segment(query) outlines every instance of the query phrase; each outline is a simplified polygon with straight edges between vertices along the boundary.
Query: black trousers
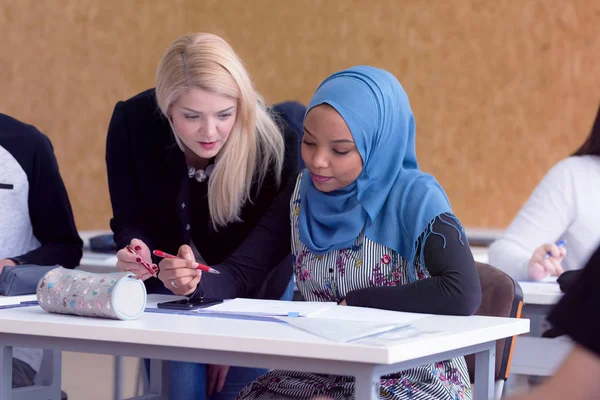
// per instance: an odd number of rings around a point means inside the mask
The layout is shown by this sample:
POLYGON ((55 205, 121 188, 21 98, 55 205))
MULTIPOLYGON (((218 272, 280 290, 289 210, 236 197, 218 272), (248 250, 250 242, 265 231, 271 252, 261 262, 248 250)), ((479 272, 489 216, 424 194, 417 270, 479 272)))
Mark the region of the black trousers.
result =
POLYGON ((34 385, 35 381, 36 372, 26 363, 18 359, 13 358, 12 371, 12 388, 18 388, 25 387, 34 385))

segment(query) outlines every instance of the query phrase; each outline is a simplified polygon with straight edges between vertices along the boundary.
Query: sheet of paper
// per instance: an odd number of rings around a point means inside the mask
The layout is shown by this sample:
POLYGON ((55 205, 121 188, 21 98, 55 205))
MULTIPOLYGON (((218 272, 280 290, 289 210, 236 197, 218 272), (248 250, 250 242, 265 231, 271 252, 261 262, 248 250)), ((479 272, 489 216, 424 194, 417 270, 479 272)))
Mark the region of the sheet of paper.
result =
POLYGON ((411 326, 409 326, 404 328, 385 332, 379 335, 370 336, 356 341, 358 344, 377 346, 387 346, 417 339, 417 338, 421 339, 425 337, 438 336, 442 334, 442 331, 427 331, 411 326))
POLYGON ((384 310, 371 308, 346 306, 339 306, 335 307, 329 307, 316 314, 310 316, 326 319, 341 320, 360 321, 379 322, 392 323, 398 325, 405 325, 428 316, 427 314, 410 313, 384 310))
POLYGON ((329 308, 338 307, 337 303, 329 302, 307 302, 289 301, 236 298, 210 307, 196 310, 196 312, 201 313, 233 314, 246 315, 273 316, 287 316, 306 317, 323 311, 329 308))
POLYGON ((280 319, 295 327, 296 328, 335 342, 347 342, 373 336, 409 326, 408 324, 404 325, 382 322, 343 320, 337 320, 333 319, 316 317, 302 318, 285 317, 280 319))

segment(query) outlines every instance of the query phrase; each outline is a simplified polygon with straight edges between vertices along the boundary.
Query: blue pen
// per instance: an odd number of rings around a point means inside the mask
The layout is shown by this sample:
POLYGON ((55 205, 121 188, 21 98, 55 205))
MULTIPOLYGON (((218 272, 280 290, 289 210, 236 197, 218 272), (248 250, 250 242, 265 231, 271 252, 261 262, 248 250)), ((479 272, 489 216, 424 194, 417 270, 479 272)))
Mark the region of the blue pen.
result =
MULTIPOLYGON (((558 248, 561 248, 566 246, 566 240, 560 240, 555 243, 558 248)), ((545 257, 544 259, 547 259, 551 257, 553 255, 549 252, 548 252, 545 257)))

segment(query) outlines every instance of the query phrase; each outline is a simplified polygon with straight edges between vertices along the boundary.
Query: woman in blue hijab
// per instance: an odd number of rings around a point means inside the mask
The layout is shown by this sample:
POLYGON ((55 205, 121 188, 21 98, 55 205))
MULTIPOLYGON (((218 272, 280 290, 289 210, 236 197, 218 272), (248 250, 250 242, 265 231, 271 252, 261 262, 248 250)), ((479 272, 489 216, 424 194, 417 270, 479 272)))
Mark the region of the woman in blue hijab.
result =
MULTIPOLYGON (((238 286, 259 284, 260 274, 246 274, 246 282, 240 282, 241 271, 255 271, 274 258, 291 250, 297 286, 307 301, 335 301, 340 304, 400 311, 456 315, 470 315, 476 311, 481 302, 481 290, 475 264, 461 224, 453 214, 448 198, 435 178, 419 170, 415 148, 415 122, 407 96, 397 79, 390 73, 373 67, 359 66, 333 74, 320 85, 310 102, 305 116, 302 155, 306 168, 299 176, 292 192, 291 204, 278 198, 252 234, 227 262, 216 267, 221 273, 217 279, 237 280, 238 286), (291 235, 291 243, 281 239, 291 235)), ((381 397, 385 399, 444 400, 471 399, 469 376, 464 358, 459 357, 385 376, 381 379, 381 397)), ((285 371, 272 371, 245 388, 237 398, 242 400, 281 399, 307 400, 319 395, 334 399, 349 399, 354 397, 354 379, 350 377, 285 371)), ((236 297, 237 293, 217 293, 212 287, 233 287, 237 285, 212 285, 213 276, 203 278, 204 295, 236 297)))

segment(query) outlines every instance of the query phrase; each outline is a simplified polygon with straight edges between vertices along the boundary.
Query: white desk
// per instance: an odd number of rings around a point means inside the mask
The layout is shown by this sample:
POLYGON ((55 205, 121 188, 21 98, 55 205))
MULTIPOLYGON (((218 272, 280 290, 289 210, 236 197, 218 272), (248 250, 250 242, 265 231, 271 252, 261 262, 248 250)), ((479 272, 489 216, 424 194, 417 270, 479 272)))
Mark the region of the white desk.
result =
POLYGON ((80 264, 77 268, 83 270, 96 273, 100 273, 117 272, 116 268, 117 258, 115 254, 99 253, 92 252, 87 250, 84 250, 82 258, 80 264))
POLYGON ((478 239, 484 239, 494 240, 501 236, 505 229, 488 228, 484 228, 466 227, 465 230, 466 233, 469 238, 478 239))
POLYGON ((89 248, 89 239, 95 236, 106 234, 112 234, 112 231, 100 230, 90 230, 88 231, 79 231, 79 234, 84 243, 84 249, 82 258, 80 264, 77 268, 83 270, 96 273, 101 273, 116 272, 116 265, 117 259, 115 254, 91 252, 89 248))
POLYGON ((559 301, 563 294, 557 283, 529 282, 519 282, 523 292, 524 302, 523 315, 531 320, 531 330, 529 335, 518 337, 515 344, 511 369, 511 373, 517 374, 543 376, 551 376, 560 365, 572 349, 573 345, 569 339, 563 337, 552 339, 540 337, 543 332, 543 325, 547 315, 555 304, 559 301))
POLYGON ((489 260, 488 253, 488 247, 471 246, 471 250, 475 261, 487 264, 489 260))
POLYGON ((524 299, 523 299, 526 306, 539 306, 546 312, 550 310, 552 306, 559 301, 563 294, 557 283, 532 282, 526 281, 520 281, 519 284, 522 288, 524 299))
MULTIPOLYGON (((60 351, 44 350, 42 363, 35 379, 35 386, 13 389, 11 393, 13 400, 36 400, 34 399, 46 400, 50 398, 55 398, 59 399, 61 395, 61 377, 62 355, 60 351)), ((24 301, 36 300, 36 295, 24 295, 22 296, 0 296, 0 306, 18 304, 24 301)), ((4 363, 4 367, 12 369, 12 357, 7 357, 5 348, 0 344, 0 364, 4 363), (2 359, 2 354, 4 354, 4 359, 2 359)), ((12 382, 8 381, 8 388, 4 387, 0 381, 0 399, 4 399, 6 390, 11 391, 12 382)), ((0 370, 2 369, 2 365, 0 365, 0 370)))
POLYGON ((472 228, 465 228, 465 231, 469 240, 470 244, 474 246, 482 246, 487 247, 503 234, 503 229, 472 228))
MULTIPOLYGON (((33 346, 67 351, 99 353, 156 359, 282 369, 354 376, 356 380, 356 399, 379 399, 379 377, 385 374, 466 354, 476 354, 476 375, 475 400, 492 399, 494 387, 495 340, 528 332, 530 321, 506 318, 430 316, 415 321, 412 327, 423 334, 377 345, 370 343, 368 338, 351 343, 337 343, 325 340, 282 323, 165 314, 145 313, 136 321, 118 321, 49 314, 37 306, 0 311, 0 346, 4 346, 4 362, 0 362, 0 377, 8 364, 5 359, 11 352, 9 346, 33 346)), ((161 394, 161 381, 153 369, 150 388, 157 398, 165 398, 165 394, 161 394)), ((0 399, 10 400, 10 382, 0 381, 0 399)))

